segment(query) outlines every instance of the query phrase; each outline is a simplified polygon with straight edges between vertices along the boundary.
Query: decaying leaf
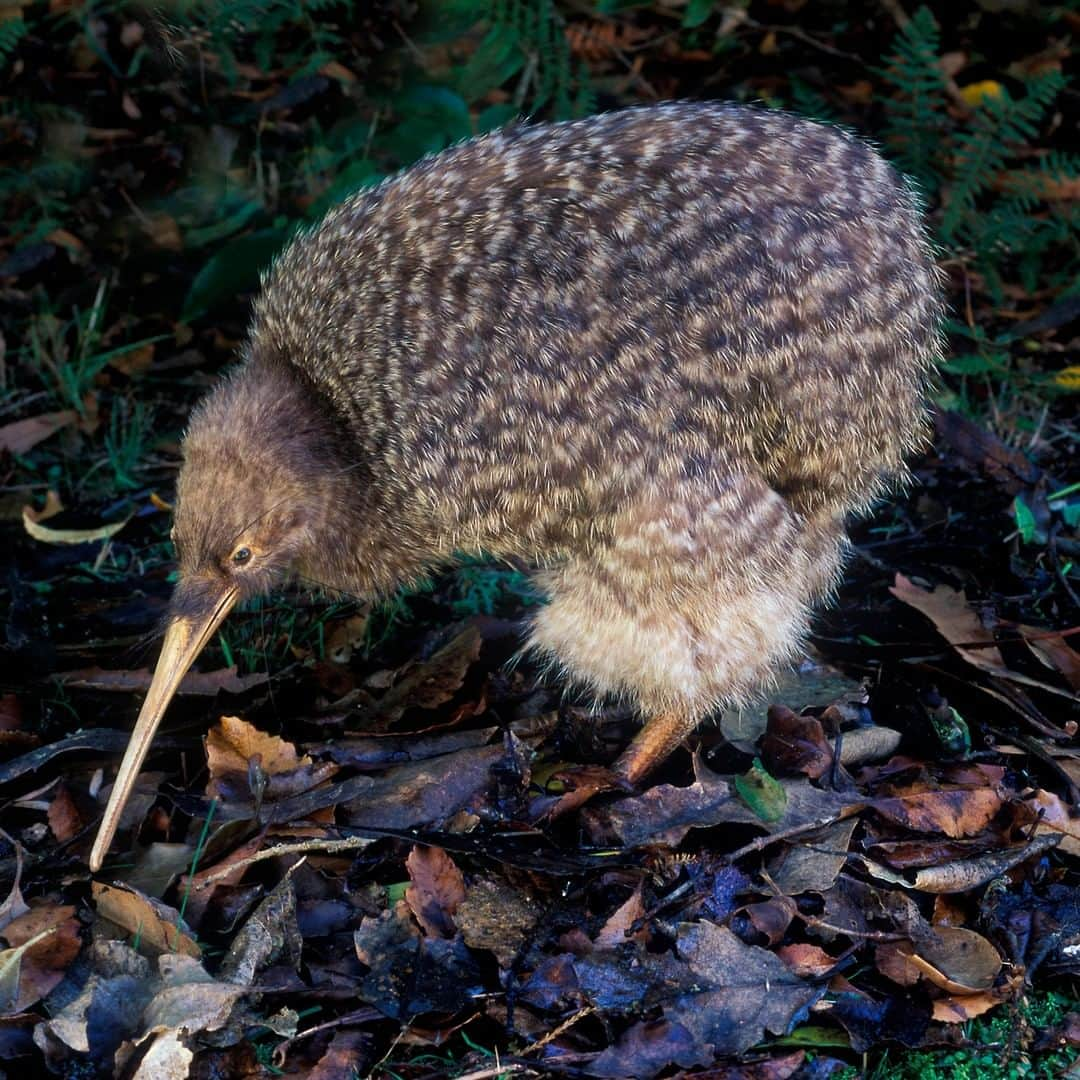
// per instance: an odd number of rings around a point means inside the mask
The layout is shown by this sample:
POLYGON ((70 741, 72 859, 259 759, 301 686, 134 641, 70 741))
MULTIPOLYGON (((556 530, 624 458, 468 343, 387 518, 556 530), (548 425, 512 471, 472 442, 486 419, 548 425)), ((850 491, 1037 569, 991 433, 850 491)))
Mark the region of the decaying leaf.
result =
POLYGON ((770 876, 778 889, 785 895, 792 896, 811 891, 824 892, 831 888, 847 860, 848 849, 857 821, 853 818, 836 822, 815 833, 809 835, 783 850, 770 865, 770 876))
POLYGON ((75 410, 63 410, 56 412, 43 414, 8 423, 0 427, 0 451, 5 450, 17 455, 26 454, 35 446, 60 430, 74 423, 79 418, 75 410))
POLYGON ((459 902, 455 915, 455 921, 466 943, 470 948, 491 950, 502 967, 508 967, 527 941, 528 936, 541 918, 542 907, 526 893, 492 877, 482 877, 466 886, 465 897, 459 902))
POLYGON ((679 954, 707 988, 698 993, 685 994, 663 1010, 667 1019, 681 1024, 716 1055, 739 1055, 770 1033, 785 1035, 825 992, 825 986, 804 982, 771 951, 744 944, 730 929, 704 921, 680 926, 677 946, 679 954))
POLYGON ((199 962, 190 956, 166 954, 158 958, 159 986, 143 1012, 141 1020, 142 1033, 117 1052, 117 1065, 122 1069, 138 1055, 138 1064, 132 1076, 142 1080, 185 1080, 194 1055, 187 1043, 188 1037, 204 1032, 218 1031, 227 1024, 237 1001, 247 992, 245 987, 217 980, 208 974, 199 962))
POLYGON ((615 1078, 651 1078, 670 1064, 685 1068, 710 1064, 715 1056, 681 1024, 661 1020, 652 1022, 641 1021, 630 1027, 617 1042, 599 1054, 590 1062, 586 1071, 590 1076, 615 1078))
POLYGON ((995 787, 982 787, 922 791, 874 800, 872 804, 875 811, 889 820, 918 832, 937 832, 953 838, 976 835, 988 825, 1003 805, 1003 794, 995 787))
POLYGON ((251 985, 259 971, 283 958, 294 968, 299 964, 302 946, 296 915, 296 896, 291 877, 286 875, 263 900, 237 933, 219 969, 220 976, 227 982, 245 986, 251 985))
POLYGON ((767 727, 761 742, 762 761, 773 775, 789 775, 799 773, 817 780, 829 770, 833 762, 833 752, 820 721, 816 717, 799 715, 786 706, 774 705, 769 707, 767 727))
POLYGON ((35 511, 30 507, 23 507, 23 522, 26 532, 34 539, 47 544, 79 544, 107 540, 121 531, 130 522, 130 516, 119 521, 84 529, 59 529, 40 524, 35 511))
MULTIPOLYGON (((53 678, 70 688, 126 693, 147 691, 154 675, 149 668, 130 670, 112 670, 93 667, 57 673, 53 678)), ((267 682, 269 677, 266 673, 255 673, 239 677, 235 665, 212 672, 189 671, 180 682, 176 692, 180 695, 203 696, 214 696, 221 690, 231 694, 240 694, 267 682)))
POLYGON ((22 1011, 49 994, 63 979, 66 970, 81 949, 80 922, 75 916, 76 909, 71 905, 38 904, 6 926, 3 934, 11 948, 0 952, 0 1011, 22 1011))
POLYGON ((405 893, 405 899, 417 920, 429 936, 451 938, 456 930, 454 916, 466 893, 464 878, 450 856, 442 848, 416 846, 412 848, 405 862, 411 882, 405 893))
POLYGON ((383 722, 395 720, 408 708, 432 709, 448 701, 461 687, 469 669, 479 656, 483 641, 482 635, 476 626, 470 625, 427 660, 415 665, 380 699, 378 713, 383 722))
POLYGON ((1060 834, 1060 850, 1075 856, 1080 856, 1080 817, 1056 794, 1040 789, 1031 796, 1031 804, 1042 813, 1036 827, 1036 834, 1060 834))
POLYGON ((98 914, 126 931, 142 952, 159 953, 180 953, 197 959, 201 954, 201 950, 176 911, 164 904, 129 888, 92 882, 92 894, 98 914))
POLYGON ((223 716, 205 737, 210 778, 207 784, 207 794, 227 802, 243 800, 256 792, 270 799, 291 797, 315 787, 336 773, 338 767, 331 762, 314 763, 308 755, 298 756, 295 746, 280 738, 260 731, 247 721, 235 716, 223 716), (252 782, 253 772, 257 772, 260 781, 252 782))
POLYGON ((919 891, 937 894, 957 893, 980 887, 1021 863, 1038 857, 1043 853, 1057 846, 1061 840, 1060 834, 1050 831, 1028 843, 1014 846, 1004 850, 965 860, 958 860, 921 869, 915 876, 913 887, 919 891))

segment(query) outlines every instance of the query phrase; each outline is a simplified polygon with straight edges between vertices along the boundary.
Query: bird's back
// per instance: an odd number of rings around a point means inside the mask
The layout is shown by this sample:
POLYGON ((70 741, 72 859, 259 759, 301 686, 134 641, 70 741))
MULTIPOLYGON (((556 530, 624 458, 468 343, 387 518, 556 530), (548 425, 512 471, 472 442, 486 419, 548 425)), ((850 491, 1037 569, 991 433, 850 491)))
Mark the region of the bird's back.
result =
POLYGON ((279 355, 300 367, 334 401, 397 507, 440 523, 438 542, 448 547, 553 548, 595 530, 639 487, 753 470, 802 513, 842 513, 872 500, 922 435, 924 382, 935 355, 939 305, 935 274, 912 199, 892 169, 864 143, 832 128, 766 110, 729 105, 679 104, 641 108, 559 125, 515 128, 453 147, 340 206, 278 259, 256 308, 252 355, 279 355))

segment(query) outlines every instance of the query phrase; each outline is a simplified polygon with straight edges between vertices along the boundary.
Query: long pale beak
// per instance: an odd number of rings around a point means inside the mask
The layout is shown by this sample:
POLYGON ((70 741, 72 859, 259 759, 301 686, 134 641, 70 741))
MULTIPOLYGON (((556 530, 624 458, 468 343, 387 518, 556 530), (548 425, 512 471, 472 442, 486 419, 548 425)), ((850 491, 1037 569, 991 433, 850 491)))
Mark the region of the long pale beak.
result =
POLYGON ((155 672, 122 761, 89 858, 89 867, 93 873, 100 868, 114 837, 119 821, 164 713, 183 678, 200 652, 216 631, 238 599, 239 589, 232 587, 218 596, 207 614, 203 616, 177 616, 168 626, 155 672))

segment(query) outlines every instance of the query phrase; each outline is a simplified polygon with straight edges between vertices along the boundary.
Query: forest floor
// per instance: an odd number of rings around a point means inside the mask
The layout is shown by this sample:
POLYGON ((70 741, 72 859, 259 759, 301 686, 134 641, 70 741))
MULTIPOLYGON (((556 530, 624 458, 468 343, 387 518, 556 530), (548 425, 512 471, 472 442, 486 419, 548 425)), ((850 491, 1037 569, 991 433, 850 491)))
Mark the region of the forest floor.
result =
POLYGON ((370 5, 196 4, 170 21, 125 7, 35 4, 0 17, 0 135, 17 167, 0 179, 10 236, 0 241, 0 567, 5 636, 0 653, 0 1068, 69 1077, 538 1077, 1080 1077, 1080 542, 1077 188, 1077 96, 1062 74, 1080 18, 1051 4, 1022 15, 968 2, 910 10, 884 2, 857 25, 839 3, 516 4, 462 0, 446 7, 393 1, 370 5), (853 527, 853 551, 836 601, 817 618, 809 655, 754 708, 714 718, 637 791, 603 790, 607 769, 637 728, 624 708, 592 704, 515 654, 536 596, 523 569, 470 560, 380 602, 284 592, 234 613, 173 702, 103 871, 90 875, 85 859, 152 668, 175 569, 168 531, 183 419, 240 346, 257 273, 297 223, 424 153, 528 111, 542 119, 676 96, 750 98, 843 123, 872 136, 920 183, 950 291, 949 348, 935 394, 935 445, 914 464, 914 484, 853 527))

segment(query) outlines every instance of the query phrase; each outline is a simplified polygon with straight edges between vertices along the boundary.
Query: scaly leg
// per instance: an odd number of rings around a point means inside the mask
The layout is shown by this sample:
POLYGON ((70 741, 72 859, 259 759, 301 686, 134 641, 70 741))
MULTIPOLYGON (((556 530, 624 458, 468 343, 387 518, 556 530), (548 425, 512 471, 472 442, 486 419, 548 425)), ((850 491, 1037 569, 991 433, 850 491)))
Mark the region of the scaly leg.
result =
POLYGON ((614 764, 613 771, 620 778, 635 786, 649 773, 670 755, 688 735, 692 733, 697 724, 697 718, 674 712, 669 712, 650 718, 614 764))

